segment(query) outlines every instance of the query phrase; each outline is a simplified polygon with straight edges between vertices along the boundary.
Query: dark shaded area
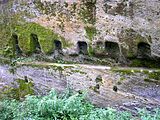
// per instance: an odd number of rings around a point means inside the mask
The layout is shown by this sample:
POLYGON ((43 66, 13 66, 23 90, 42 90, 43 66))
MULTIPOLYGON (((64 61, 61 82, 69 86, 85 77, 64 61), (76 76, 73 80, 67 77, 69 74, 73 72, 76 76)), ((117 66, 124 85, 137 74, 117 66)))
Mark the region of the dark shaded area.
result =
POLYGON ((84 54, 84 55, 88 54, 88 49, 87 51, 88 46, 87 43, 82 41, 83 42, 79 41, 78 44, 79 55, 80 54, 84 54))
POLYGON ((118 58, 120 53, 119 47, 118 43, 107 41, 105 43, 105 50, 107 53, 109 57, 114 58, 118 58))
POLYGON ((103 51, 104 46, 103 42, 100 42, 100 41, 96 43, 96 49, 100 50, 98 51, 103 51))
POLYGON ((31 34, 31 40, 33 41, 35 49, 35 52, 39 53, 40 51, 41 53, 41 48, 38 40, 38 36, 35 34, 31 34))
POLYGON ((160 68, 160 59, 155 60, 149 59, 130 59, 131 63, 130 62, 129 67, 139 67, 152 68, 160 68))
POLYGON ((18 37, 16 34, 13 34, 12 37, 13 42, 14 50, 16 54, 17 55, 21 55, 22 53, 22 51, 19 46, 18 37))
POLYGON ((117 86, 113 86, 113 91, 117 92, 118 90, 117 86))
POLYGON ((96 43, 97 47, 102 47, 103 49, 103 42, 99 41, 97 42, 96 43))
POLYGON ((0 4, 5 4, 9 2, 9 0, 0 0, 0 4))
POLYGON ((107 53, 103 50, 105 50, 105 46, 103 42, 99 41, 97 43, 96 41, 96 46, 94 50, 94 53, 95 57, 101 58, 105 58, 104 57, 106 54, 107 53))
POLYGON ((24 79, 27 84, 29 82, 27 76, 24 76, 24 79))
POLYGON ((137 58, 144 59, 150 59, 151 57, 151 52, 150 45, 146 43, 142 42, 138 44, 137 57, 137 58))
POLYGON ((62 49, 62 45, 61 41, 57 40, 54 40, 55 50, 61 51, 62 49))

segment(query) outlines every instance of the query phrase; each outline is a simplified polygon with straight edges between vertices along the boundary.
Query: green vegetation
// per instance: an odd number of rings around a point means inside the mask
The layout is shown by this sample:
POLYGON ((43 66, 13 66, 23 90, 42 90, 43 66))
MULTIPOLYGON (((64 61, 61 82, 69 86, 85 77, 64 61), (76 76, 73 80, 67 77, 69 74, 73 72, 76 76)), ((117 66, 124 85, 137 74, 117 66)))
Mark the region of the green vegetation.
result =
POLYGON ((6 57, 10 59, 10 61, 13 57, 14 59, 14 55, 12 47, 8 46, 6 46, 3 51, 4 58, 5 57, 6 57))
POLYGON ((77 73, 85 75, 88 73, 82 71, 78 69, 71 69, 72 74, 73 73, 77 73))
POLYGON ((139 73, 146 76, 144 79, 144 81, 149 82, 159 83, 160 81, 160 70, 156 69, 158 70, 147 70, 133 69, 114 69, 111 71, 116 72, 117 72, 121 74, 122 75, 123 75, 120 81, 117 82, 120 83, 124 80, 125 80, 124 74, 125 75, 137 75, 135 74, 139 73))
POLYGON ((7 4, 1 4, 0 7, 1 7, 0 10, 0 30, 1 28, 0 37, 0 55, 4 54, 3 53, 3 49, 4 50, 6 46, 10 46, 8 44, 8 42, 10 38, 9 35, 10 37, 11 31, 11 23, 12 19, 15 23, 17 23, 13 20, 11 12, 11 7, 13 3, 13 1, 7 1, 7 4))
MULTIPOLYGON (((11 0, 6 2, 8 3, 6 4, 1 5, 0 16, 0 30, 1 28, 0 37, 0 55, 4 55, 4 51, 7 47, 11 47, 13 50, 12 40, 11 42, 12 33, 14 33, 15 29, 15 27, 18 23, 23 22, 24 22, 23 16, 27 14, 28 18, 30 14, 26 12, 28 11, 20 11, 16 13, 12 11, 13 4, 16 3, 12 0, 11 0)), ((24 2, 21 2, 21 6, 22 4, 26 5, 26 1, 22 1, 24 2)), ((12 51, 13 53, 14 55, 14 51, 12 51)))
POLYGON ((123 75, 132 75, 136 72, 140 72, 141 71, 136 71, 129 69, 112 69, 113 72, 118 72, 122 74, 123 75))
POLYGON ((34 41, 31 36, 31 34, 33 34, 37 36, 38 38, 38 40, 40 44, 42 51, 47 54, 51 53, 53 51, 54 47, 53 41, 55 40, 59 40, 61 41, 64 48, 71 46, 71 42, 70 44, 69 41, 65 40, 66 39, 62 37, 55 33, 51 30, 39 25, 40 24, 32 23, 25 23, 22 25, 23 24, 16 26, 16 30, 15 30, 17 35, 19 36, 19 43, 21 48, 23 52, 27 53, 31 53, 35 51, 36 48, 35 47, 34 41))
MULTIPOLYGON (((89 45, 88 52, 90 56, 94 55, 94 51, 91 45, 89 45)), ((91 43, 90 42, 90 44, 91 44, 91 43)))
POLYGON ((138 118, 142 120, 159 120, 160 118, 160 110, 158 109, 154 110, 152 113, 145 110, 144 109, 139 111, 137 117, 133 117, 130 112, 121 112, 111 108, 104 109, 102 108, 96 108, 85 99, 85 94, 83 93, 72 93, 67 91, 65 94, 62 94, 58 95, 53 89, 48 95, 41 97, 43 96, 29 96, 23 101, 22 102, 14 100, 5 100, 0 102, 0 119, 3 120, 137 120, 138 118))
POLYGON ((1 56, 4 52, 4 48, 6 50, 8 46, 9 48, 9 45, 8 45, 10 37, 9 38, 10 34, 9 27, 7 27, 3 25, 0 23, 0 27, 1 31, 0 36, 0 54, 1 56))
POLYGON ((12 99, 20 100, 22 99, 27 95, 33 95, 34 93, 34 83, 33 85, 32 81, 28 81, 26 78, 27 81, 21 79, 17 79, 16 82, 12 83, 15 84, 13 85, 18 87, 13 87, 6 86, 2 91, 1 89, 0 99, 7 99, 5 98, 12 99))
POLYGON ((158 61, 152 60, 148 60, 142 59, 144 60, 139 59, 135 59, 133 60, 132 60, 130 65, 128 66, 133 67, 141 67, 154 68, 160 68, 160 62, 158 61))
POLYGON ((89 40, 92 41, 93 37, 96 35, 97 31, 95 27, 91 26, 92 27, 86 26, 85 28, 86 34, 89 40))
MULTIPOLYGON (((63 48, 66 48, 71 46, 72 44, 67 40, 63 37, 55 33, 51 30, 39 25, 40 24, 32 23, 28 23, 23 20, 23 15, 25 15, 26 14, 22 12, 14 14, 10 14, 10 8, 11 6, 6 7, 3 11, 7 11, 6 14, 2 15, 0 10, 0 27, 1 31, 0 36, 0 55, 4 55, 8 49, 6 48, 11 48, 13 53, 12 53, 14 56, 15 48, 15 41, 13 37, 13 35, 17 35, 18 36, 19 44, 20 47, 24 53, 29 54, 30 54, 36 50, 36 45, 34 39, 32 35, 37 36, 39 42, 43 52, 46 54, 53 52, 54 46, 54 40, 59 40, 62 42, 63 48)), ((29 17, 28 14, 27 16, 29 17)))
POLYGON ((158 80, 160 81, 160 71, 153 71, 155 72, 148 73, 148 75, 149 79, 153 79, 158 80))
POLYGON ((88 52, 91 57, 94 53, 94 51, 92 47, 92 42, 93 38, 97 33, 97 31, 95 27, 91 26, 86 26, 85 29, 87 38, 90 40, 88 51, 88 52))

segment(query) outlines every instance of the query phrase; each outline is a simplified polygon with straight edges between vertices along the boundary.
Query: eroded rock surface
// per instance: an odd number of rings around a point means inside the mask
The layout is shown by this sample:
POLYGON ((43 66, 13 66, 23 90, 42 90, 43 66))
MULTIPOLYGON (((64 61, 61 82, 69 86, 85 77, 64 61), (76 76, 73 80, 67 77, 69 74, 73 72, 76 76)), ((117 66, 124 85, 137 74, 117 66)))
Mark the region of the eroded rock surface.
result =
MULTIPOLYGON (((28 22, 33 22, 38 24, 42 26, 51 31, 42 30, 42 28, 36 25, 30 24, 26 25, 22 24, 23 28, 16 28, 16 33, 18 36, 20 47, 24 53, 29 52, 34 52, 33 46, 27 46, 28 44, 25 45, 24 42, 32 41, 30 39, 30 34, 35 34, 39 40, 40 47, 43 53, 52 53, 54 48, 54 42, 51 40, 58 40, 61 42, 64 55, 65 54, 72 55, 79 54, 79 42, 85 42, 89 55, 93 54, 98 54, 105 57, 116 50, 119 54, 118 55, 121 59, 126 58, 136 58, 138 56, 138 52, 142 44, 145 50, 145 43, 150 52, 147 58, 155 58, 160 57, 160 31, 159 33, 160 19, 159 9, 160 2, 157 0, 127 0, 129 1, 123 0, 71 0, 67 1, 61 0, 60 1, 54 0, 31 0, 29 1, 15 1, 12 8, 13 12, 17 13, 21 13, 21 17, 22 17, 28 22), (114 46, 111 46, 112 52, 108 49, 107 42, 111 42, 117 44, 118 48, 114 49, 114 46), (52 37, 49 33, 52 31, 54 35, 52 37), (47 35, 42 35, 45 31, 47 35), (33 30, 28 28, 34 28, 33 30), (33 27, 38 27, 36 29, 33 27)), ((142 53, 142 57, 147 55, 143 54, 142 53)), ((149 51, 143 51, 145 53, 149 51)))
POLYGON ((53 88, 60 92, 64 91, 68 87, 76 91, 88 91, 88 99, 94 104, 101 107, 114 107, 121 110, 129 110, 135 112, 138 108, 142 108, 146 107, 148 109, 152 109, 160 106, 159 98, 160 94, 158 91, 160 90, 160 83, 148 82, 144 81, 145 75, 140 75, 141 71, 133 73, 132 77, 129 72, 122 77, 122 74, 114 70, 109 67, 102 66, 80 65, 74 65, 46 63, 21 63, 22 66, 18 67, 14 75, 9 72, 9 66, 1 66, 0 76, 1 86, 13 86, 13 82, 17 79, 23 79, 26 75, 29 80, 33 81, 35 88, 35 92, 38 94, 44 94, 49 90, 53 88), (115 88, 113 88, 116 87, 116 91, 115 88))

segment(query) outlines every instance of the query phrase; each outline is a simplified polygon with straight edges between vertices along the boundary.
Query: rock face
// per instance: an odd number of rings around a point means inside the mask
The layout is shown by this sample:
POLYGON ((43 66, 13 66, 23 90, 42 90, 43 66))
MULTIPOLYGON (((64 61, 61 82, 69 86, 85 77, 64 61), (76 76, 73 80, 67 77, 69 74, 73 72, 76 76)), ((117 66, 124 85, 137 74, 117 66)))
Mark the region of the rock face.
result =
MULTIPOLYGON (((2 54, 12 59, 13 55, 12 53, 22 56, 27 57, 33 53, 33 57, 37 55, 40 60, 44 61, 55 57, 65 61, 59 61, 63 63, 70 59, 71 62, 76 61, 84 62, 84 60, 91 62, 95 64, 101 63, 104 59, 110 64, 115 63, 116 66, 119 61, 125 61, 129 62, 133 59, 142 59, 141 61, 134 61, 134 64, 144 64, 140 67, 144 67, 149 62, 144 60, 148 60, 154 63, 154 67, 160 66, 156 60, 159 60, 160 56, 160 0, 12 0, 10 4, 8 0, 1 0, 0 3, 0 61, 2 54), (98 59, 96 62, 93 60, 98 59)), ((14 75, 9 72, 9 66, 0 66, 0 89, 6 86, 10 86, 15 79, 27 77, 33 80, 38 94, 39 90, 43 94, 49 89, 54 88, 62 92, 69 84, 75 91, 84 90, 89 90, 89 99, 98 106, 108 107, 108 105, 118 108, 135 110, 137 108, 148 107, 159 107, 160 93, 159 91, 160 87, 159 78, 160 80, 160 71, 145 70, 139 68, 127 70, 123 67, 122 70, 109 70, 101 66, 100 69, 95 66, 83 65, 52 65, 43 66, 43 61, 39 67, 29 67, 26 65, 17 68, 17 73, 14 75)), ((18 61, 13 61, 12 65, 18 61)))
MULTIPOLYGON (((16 81, 20 79, 23 83, 27 83, 27 86, 29 81, 34 85, 34 92, 39 95, 43 95, 51 89, 55 88, 54 89, 60 92, 64 91, 68 88, 78 92, 87 91, 88 99, 93 103, 98 106, 103 107, 113 107, 122 110, 128 110, 134 113, 140 108, 145 108, 149 110, 160 107, 160 81, 159 83, 160 77, 160 70, 142 69, 140 68, 136 69, 130 68, 132 69, 127 69, 123 68, 119 69, 115 68, 114 70, 109 67, 103 66, 83 65, 73 64, 75 65, 67 64, 40 63, 27 63, 25 64, 23 63, 16 69, 14 74, 10 72, 11 67, 6 65, 0 65, 0 99, 3 98, 3 94, 12 94, 17 97, 17 91, 15 94, 6 89, 14 88, 18 89, 19 82, 16 81), (27 81, 26 80, 27 77, 27 81)), ((20 88, 22 96, 20 97, 23 98, 24 97, 23 93, 26 93, 26 90, 20 88)))
POLYGON ((96 55, 107 56, 118 59, 123 58, 154 58, 160 57, 160 1, 158 0, 95 0, 39 0, 31 1, 33 0, 27 1, 23 1, 15 2, 13 7, 16 14, 17 13, 21 12, 23 17, 27 21, 32 23, 23 24, 19 25, 22 27, 16 27, 15 33, 19 42, 20 49, 26 53, 31 53, 35 51, 37 45, 39 44, 39 47, 44 54, 52 53, 56 46, 54 40, 58 40, 62 46, 62 50, 64 54, 72 55, 82 53, 92 55, 96 55), (39 43, 36 45, 36 38, 39 43), (29 14, 24 14, 24 11, 28 13, 29 14))

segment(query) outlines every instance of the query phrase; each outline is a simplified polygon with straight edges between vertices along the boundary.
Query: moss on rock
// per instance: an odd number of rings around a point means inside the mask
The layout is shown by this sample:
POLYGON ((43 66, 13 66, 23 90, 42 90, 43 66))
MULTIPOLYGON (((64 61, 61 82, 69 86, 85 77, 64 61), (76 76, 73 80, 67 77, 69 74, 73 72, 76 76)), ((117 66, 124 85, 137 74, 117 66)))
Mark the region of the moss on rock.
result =
POLYGON ((26 96, 27 95, 33 95, 34 93, 34 84, 30 81, 26 82, 25 80, 21 79, 16 79, 16 83, 12 83, 18 86, 16 87, 12 87, 6 86, 0 93, 1 93, 0 98, 2 99, 7 98, 20 100, 26 96))
POLYGON ((86 26, 85 28, 86 34, 89 40, 92 41, 93 37, 96 35, 97 31, 95 27, 91 26, 86 26))
POLYGON ((9 43, 8 45, 10 38, 11 32, 8 26, 6 26, 2 24, 0 24, 0 30, 1 28, 0 37, 0 55, 4 54, 4 51, 7 46, 9 46, 9 43))
POLYGON ((64 38, 59 35, 55 33, 51 30, 39 25, 40 24, 32 23, 24 23, 24 24, 16 26, 16 33, 19 37, 19 44, 21 48, 24 53, 28 53, 29 54, 35 51, 36 49, 36 45, 35 47, 34 41, 31 37, 31 34, 35 34, 38 38, 38 40, 40 44, 42 52, 46 54, 52 53, 52 52, 54 48, 54 44, 53 44, 54 42, 53 41, 58 39, 59 40, 62 42, 63 48, 65 48, 71 46, 71 42, 70 44, 69 41, 65 40, 65 38, 64 38))

